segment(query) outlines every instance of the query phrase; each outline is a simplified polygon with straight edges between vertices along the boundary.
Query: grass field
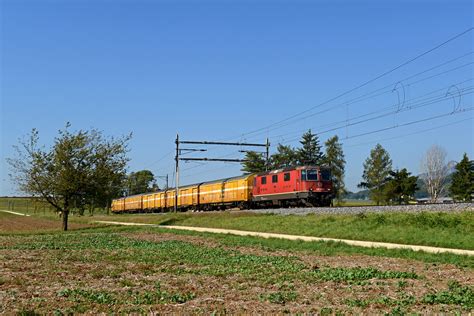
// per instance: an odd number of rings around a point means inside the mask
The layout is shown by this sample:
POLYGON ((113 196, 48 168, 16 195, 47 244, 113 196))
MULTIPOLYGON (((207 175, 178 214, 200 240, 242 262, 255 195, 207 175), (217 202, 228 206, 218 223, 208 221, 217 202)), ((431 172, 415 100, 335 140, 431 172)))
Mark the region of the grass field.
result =
POLYGON ((388 242, 407 244, 466 249, 474 249, 474 212, 450 213, 429 213, 425 212, 417 213, 392 213, 378 214, 372 213, 352 215, 326 215, 286 216, 240 212, 215 212, 213 213, 159 214, 145 215, 119 215, 100 218, 110 220, 139 222, 169 225, 195 226, 232 229, 323 237, 388 242))
MULTIPOLYGON (((55 210, 50 204, 43 200, 35 198, 23 197, 0 197, 0 210, 6 210, 28 214, 33 215, 43 215, 43 216, 55 214, 55 210)), ((99 208, 95 208, 93 211, 94 214, 107 214, 106 210, 99 208)), ((73 208, 72 213, 77 212, 79 211, 73 208)), ((89 210, 85 210, 85 214, 89 214, 89 210)))
MULTIPOLYGON (((0 222, 9 221, 8 229, 0 229, 0 255, 2 267, 0 278, 0 313, 48 313, 52 314, 117 312, 122 313, 256 313, 315 313, 326 314, 349 313, 432 313, 453 312, 466 313, 474 309, 474 289, 471 284, 474 277, 474 262, 466 256, 425 254, 404 250, 390 250, 353 247, 337 243, 307 242, 171 231, 160 228, 140 227, 109 227, 87 224, 90 217, 72 217, 72 230, 66 233, 60 232, 60 219, 53 217, 26 217, 0 213, 0 222), (40 224, 31 227, 32 221, 40 224)), ((150 221, 176 221, 175 215, 108 216, 108 218, 150 221)), ((221 221, 235 214, 211 214, 188 216, 179 215, 181 222, 196 220, 221 221)), ((242 213, 240 217, 258 219, 242 213)))

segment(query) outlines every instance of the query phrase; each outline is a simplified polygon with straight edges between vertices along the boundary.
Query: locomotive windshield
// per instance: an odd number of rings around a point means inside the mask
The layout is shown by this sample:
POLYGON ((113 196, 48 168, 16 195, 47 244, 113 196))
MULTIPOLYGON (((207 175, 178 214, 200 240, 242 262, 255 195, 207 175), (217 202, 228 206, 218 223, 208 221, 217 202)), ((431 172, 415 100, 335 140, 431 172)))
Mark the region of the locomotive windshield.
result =
POLYGON ((331 174, 330 170, 324 169, 322 169, 321 172, 321 177, 323 181, 329 181, 331 178, 331 174))
POLYGON ((301 173, 301 177, 303 181, 317 181, 318 179, 318 177, 317 170, 313 169, 311 170, 302 170, 301 173))

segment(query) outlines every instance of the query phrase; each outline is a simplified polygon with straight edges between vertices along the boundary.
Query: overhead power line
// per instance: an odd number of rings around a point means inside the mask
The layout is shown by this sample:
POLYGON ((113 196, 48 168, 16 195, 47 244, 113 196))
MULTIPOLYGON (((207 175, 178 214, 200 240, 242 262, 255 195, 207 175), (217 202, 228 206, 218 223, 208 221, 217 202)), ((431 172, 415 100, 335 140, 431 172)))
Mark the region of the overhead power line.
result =
MULTIPOLYGON (((458 124, 467 121, 473 120, 473 118, 468 118, 460 120, 451 123, 440 125, 430 128, 417 131, 410 133, 405 134, 392 137, 379 139, 366 142, 362 143, 345 145, 345 149, 346 148, 361 146, 388 140, 398 139, 423 133, 442 128, 458 124)), ((346 140, 343 140, 343 144, 344 142, 346 140)))
POLYGON ((240 135, 249 135, 259 131, 266 130, 270 127, 280 124, 288 120, 302 115, 307 113, 316 108, 322 106, 340 98, 372 83, 381 78, 384 77, 409 64, 434 51, 472 31, 474 28, 472 26, 466 30, 425 51, 410 59, 387 71, 369 80, 331 98, 321 103, 310 108, 290 116, 286 118, 258 129, 240 135))

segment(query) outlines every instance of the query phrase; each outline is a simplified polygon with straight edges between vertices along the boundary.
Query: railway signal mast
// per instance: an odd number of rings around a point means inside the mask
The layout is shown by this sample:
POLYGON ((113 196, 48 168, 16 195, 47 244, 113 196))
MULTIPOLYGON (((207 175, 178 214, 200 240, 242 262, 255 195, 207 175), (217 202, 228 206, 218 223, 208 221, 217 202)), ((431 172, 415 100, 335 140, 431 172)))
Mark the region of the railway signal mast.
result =
POLYGON ((180 156, 186 153, 195 152, 200 152, 207 151, 207 149, 180 148, 180 144, 216 145, 231 146, 265 147, 266 149, 265 153, 266 169, 268 169, 269 163, 269 149, 270 145, 268 137, 265 144, 255 143, 226 142, 202 141, 185 141, 179 140, 179 135, 177 134, 175 142, 176 146, 176 151, 175 160, 176 168, 175 172, 176 178, 175 201, 174 206, 174 211, 177 212, 178 199, 179 185, 179 161, 209 161, 232 162, 245 162, 245 159, 235 159, 213 158, 181 158, 180 156))

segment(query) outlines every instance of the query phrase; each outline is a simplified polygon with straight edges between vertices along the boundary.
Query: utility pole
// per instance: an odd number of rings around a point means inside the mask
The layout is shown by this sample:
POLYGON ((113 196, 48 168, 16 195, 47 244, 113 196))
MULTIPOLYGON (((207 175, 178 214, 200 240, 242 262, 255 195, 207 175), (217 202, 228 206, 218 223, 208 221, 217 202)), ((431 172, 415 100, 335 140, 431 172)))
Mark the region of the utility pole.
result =
POLYGON ((268 137, 266 140, 266 161, 265 170, 268 171, 269 167, 269 149, 270 145, 268 137))
POLYGON ((177 210, 178 199, 179 183, 179 136, 177 133, 176 142, 175 140, 176 146, 176 154, 175 158, 176 168, 175 173, 176 179, 175 198, 174 211, 176 214, 177 210))

